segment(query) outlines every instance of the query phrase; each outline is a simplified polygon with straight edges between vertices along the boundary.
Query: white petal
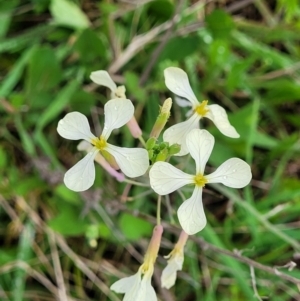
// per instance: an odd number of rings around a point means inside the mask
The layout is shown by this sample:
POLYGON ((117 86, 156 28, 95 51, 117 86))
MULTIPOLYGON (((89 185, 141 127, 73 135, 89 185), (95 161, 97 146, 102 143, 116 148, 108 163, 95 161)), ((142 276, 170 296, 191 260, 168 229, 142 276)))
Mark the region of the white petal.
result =
POLYGON ((181 156, 185 155, 189 152, 188 151, 186 143, 186 137, 189 132, 193 129, 195 129, 199 127, 199 122, 200 118, 198 114, 193 114, 189 119, 183 122, 174 125, 169 128, 164 132, 163 136, 163 140, 167 142, 171 145, 177 143, 181 145, 181 151, 174 156, 181 156))
POLYGON ((132 103, 129 99, 124 99, 119 98, 110 100, 105 104, 104 109, 105 119, 104 128, 102 134, 106 140, 108 138, 113 130, 121 127, 127 123, 132 117, 134 113, 134 107, 132 103))
POLYGON ((196 186, 193 193, 191 197, 185 201, 183 203, 179 208, 177 212, 178 217, 182 228, 187 234, 192 235, 200 231, 205 227, 207 222, 203 207, 202 198, 202 187, 198 187, 196 186))
POLYGON ((91 133, 89 124, 87 119, 86 116, 78 112, 72 112, 70 113, 69 113, 62 119, 58 122, 57 131, 59 135, 67 139, 74 140, 78 140, 83 139, 89 142, 92 140, 90 139, 97 138, 91 133))
POLYGON ((149 174, 150 180, 150 184, 153 190, 157 193, 161 195, 165 195, 170 193, 176 190, 185 185, 193 183, 193 176, 185 173, 170 164, 166 162, 156 162, 151 168, 149 174))
POLYGON ((181 270, 183 265, 184 259, 183 255, 180 256, 176 254, 170 258, 167 265, 163 271, 161 277, 161 286, 166 288, 168 289, 172 287, 175 283, 177 275, 177 271, 181 270))
POLYGON ((197 105, 198 101, 190 86, 189 80, 187 75, 182 69, 174 67, 169 67, 164 70, 165 82, 167 88, 175 94, 181 97, 188 99, 193 105, 197 105))
POLYGON ((99 70, 91 73, 90 78, 94 83, 107 87, 114 93, 117 88, 117 87, 113 80, 111 78, 107 71, 101 70, 99 70))
POLYGON ((118 147, 107 143, 106 151, 110 153, 115 159, 120 168, 125 175, 129 177, 136 177, 141 176, 146 173, 149 166, 149 160, 148 153, 145 149, 139 148, 128 148, 118 147))
POLYGON ((174 97, 176 103, 181 107, 190 107, 192 106, 191 102, 188 101, 184 98, 177 96, 174 97))
POLYGON ((221 133, 225 135, 226 136, 233 138, 239 138, 240 136, 237 132, 235 128, 231 125, 228 119, 227 113, 226 113, 225 109, 218 105, 208 105, 209 110, 206 114, 205 117, 206 117, 212 120, 221 133))
POLYGON ((67 171, 64 177, 64 182, 67 187, 71 190, 76 191, 84 191, 91 187, 93 185, 95 178, 95 172, 94 159, 99 150, 95 148, 93 148, 91 152, 89 152, 86 156, 70 169, 67 171))
POLYGON ((81 151, 85 151, 87 152, 91 151, 91 150, 93 147, 93 145, 84 140, 82 140, 77 146, 77 150, 81 151))
MULTIPOLYGON (((157 297, 154 289, 151 284, 151 277, 148 277, 145 275, 142 281, 142 287, 145 292, 145 294, 140 296, 142 297, 137 299, 135 300, 137 301, 157 301, 157 297)), ((129 300, 132 301, 134 300, 129 300)))
POLYGON ((118 293, 126 293, 135 288, 135 289, 139 287, 141 282, 141 275, 140 270, 139 272, 135 274, 132 276, 123 278, 114 283, 110 288, 112 290, 118 293))
POLYGON ((193 129, 187 136, 186 141, 188 150, 189 150, 191 156, 192 156, 196 163, 196 174, 201 173, 203 174, 205 166, 208 160, 213 148, 214 144, 214 138, 208 131, 204 130, 197 129, 193 129))
POLYGON ((244 161, 238 158, 231 158, 223 163, 216 171, 211 174, 206 176, 208 183, 221 183, 229 187, 236 188, 240 188, 244 187, 249 184, 252 177, 250 166, 244 161))

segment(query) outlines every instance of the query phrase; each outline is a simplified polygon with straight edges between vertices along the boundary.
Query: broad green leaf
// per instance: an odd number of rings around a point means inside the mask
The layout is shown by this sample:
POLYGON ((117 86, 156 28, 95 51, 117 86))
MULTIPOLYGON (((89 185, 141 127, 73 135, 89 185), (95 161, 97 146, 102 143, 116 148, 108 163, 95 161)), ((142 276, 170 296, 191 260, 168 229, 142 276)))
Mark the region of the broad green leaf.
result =
POLYGON ((88 28, 83 31, 80 34, 74 45, 74 50, 79 54, 80 58, 83 62, 86 62, 99 61, 99 65, 98 68, 104 67, 105 60, 107 51, 102 41, 96 33, 92 30, 88 28))
POLYGON ((174 6, 172 2, 168 0, 154 0, 156 1, 151 1, 148 5, 147 12, 148 16, 150 16, 159 22, 163 22, 166 21, 171 18, 174 12, 174 6))
MULTIPOLYGON (((97 100, 94 94, 89 93, 79 88, 80 89, 75 92, 77 93, 73 93, 72 98, 71 96, 70 106, 72 109, 72 111, 76 111, 80 112, 85 115, 89 115, 91 111, 91 108, 97 104, 97 100)), ((106 100, 104 101, 107 101, 107 99, 105 96, 106 100)))
POLYGON ((187 57, 196 52, 199 50, 199 46, 200 40, 198 36, 190 36, 186 37, 177 37, 170 40, 162 51, 161 55, 159 57, 159 62, 166 60, 179 61, 186 58, 187 57))
POLYGON ((54 195, 63 200, 72 204, 80 204, 81 202, 79 195, 75 192, 69 189, 63 184, 59 185, 54 189, 54 195))
POLYGON ((29 62, 28 69, 25 86, 26 86, 26 93, 29 98, 42 92, 48 91, 54 87, 59 83, 61 79, 62 71, 59 63, 55 55, 55 52, 48 46, 42 46, 34 51, 31 57, 29 62))
POLYGON ((153 226, 148 222, 140 218, 130 215, 126 213, 123 213, 120 218, 119 221, 119 226, 121 230, 128 240, 137 240, 144 237, 148 237, 151 234, 153 226))
POLYGON ((59 202, 59 211, 57 215, 52 219, 48 221, 49 227, 55 231, 66 236, 76 236, 84 234, 89 224, 82 218, 79 217, 80 213, 79 208, 65 202, 56 201, 59 202))
POLYGON ((213 67, 217 69, 223 69, 224 67, 228 62, 230 55, 230 50, 228 42, 224 40, 220 39, 215 39, 209 46, 209 53, 208 53, 211 65, 213 67))
POLYGON ((217 9, 207 16, 205 20, 207 27, 211 32, 214 38, 219 39, 228 39, 234 26, 234 23, 231 16, 224 11, 219 9, 217 9))
POLYGON ((90 26, 90 22, 89 20, 82 10, 73 2, 69 0, 53 0, 51 1, 50 10, 55 24, 64 26, 69 27, 75 29, 82 29, 86 28, 90 26))

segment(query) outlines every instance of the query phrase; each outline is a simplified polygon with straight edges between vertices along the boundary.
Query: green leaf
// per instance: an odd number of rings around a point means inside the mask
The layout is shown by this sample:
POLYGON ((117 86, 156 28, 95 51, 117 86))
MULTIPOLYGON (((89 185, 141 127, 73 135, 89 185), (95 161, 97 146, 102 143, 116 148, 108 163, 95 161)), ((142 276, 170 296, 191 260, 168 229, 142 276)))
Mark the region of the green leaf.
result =
POLYGON ((23 150, 29 155, 34 156, 35 154, 35 146, 32 138, 25 128, 22 121, 21 117, 18 113, 16 116, 15 114, 15 124, 16 126, 21 139, 23 150))
POLYGON ((123 233, 126 237, 128 239, 133 240, 137 240, 143 237, 146 237, 150 235, 152 231, 152 225, 148 222, 144 220, 126 213, 123 213, 120 218, 119 223, 120 228, 123 233))
POLYGON ((54 191, 54 195, 63 200, 72 204, 80 204, 81 202, 78 193, 75 192, 69 189, 63 184, 57 186, 54 191))
POLYGON ((180 61, 198 51, 200 42, 200 38, 197 36, 191 36, 187 37, 177 37, 170 40, 165 47, 162 52, 159 58, 159 62, 161 62, 165 60, 180 61))
POLYGON ((90 26, 90 22, 89 20, 82 10, 73 2, 66 0, 52 0, 50 7, 50 11, 54 20, 55 24, 64 26, 69 27, 75 29, 84 29, 90 26))
POLYGON ((156 1, 151 1, 148 6, 147 13, 147 15, 155 18, 157 22, 162 22, 166 21, 171 18, 174 12, 174 5, 168 0, 154 0, 156 1))
POLYGON ((141 88, 139 85, 139 78, 137 74, 133 72, 129 71, 128 70, 125 74, 125 80, 127 93, 128 95, 132 95, 138 100, 143 103, 145 102, 147 98, 145 89, 141 88))
POLYGON ((85 220, 79 217, 80 213, 79 209, 68 203, 64 202, 60 202, 57 200, 57 204, 59 202, 59 212, 56 217, 48 221, 49 227, 63 235, 68 236, 76 236, 84 234, 87 228, 88 224, 85 220))
POLYGON ((74 45, 74 50, 79 53, 80 59, 84 62, 90 62, 97 59, 101 58, 101 62, 103 66, 105 62, 106 53, 106 49, 102 41, 95 32, 88 28, 81 32, 79 36, 74 45))
POLYGON ((15 37, 11 38, 1 41, 0 46, 0 53, 17 51, 23 48, 24 47, 30 47, 35 44, 36 44, 38 40, 44 37, 53 27, 53 26, 47 24, 45 25, 38 25, 15 37))
POLYGON ((224 11, 219 9, 217 9, 207 16, 205 20, 207 27, 211 32, 214 38, 217 39, 228 39, 234 27, 234 23, 231 16, 224 11))
POLYGON ((300 95, 300 87, 298 83, 288 79, 276 79, 268 82, 264 82, 263 87, 263 88, 268 90, 264 98, 268 103, 272 105, 275 104, 280 104, 290 102, 294 102, 299 101, 300 95))
MULTIPOLYGON (((32 246, 34 239, 35 233, 35 229, 33 225, 28 221, 23 228, 20 236, 18 248, 18 252, 17 259, 21 262, 26 262, 31 258, 32 254, 32 246)), ((14 279, 12 285, 12 301, 21 301, 25 300, 24 296, 23 296, 25 288, 26 279, 27 271, 22 268, 17 268, 14 274, 14 279)))
POLYGON ((7 97, 12 91, 22 76, 23 75, 23 71, 26 65, 32 56, 36 49, 36 45, 23 52, 21 57, 17 60, 12 68, 5 78, 2 80, 0 90, 0 95, 3 97, 7 97))
POLYGON ((33 53, 30 59, 28 67, 28 71, 26 79, 26 93, 28 98, 38 95, 39 93, 48 91, 54 87, 59 83, 61 79, 62 71, 59 64, 54 52, 53 49, 48 46, 44 46, 36 49, 33 53))
POLYGON ((6 152, 2 146, 0 146, 0 169, 3 169, 5 166, 6 168, 6 166, 8 162, 8 157, 6 152))
POLYGON ((55 148, 49 141, 45 135, 41 131, 37 130, 34 134, 34 140, 36 144, 40 146, 44 153, 44 154, 50 158, 51 162, 57 170, 61 165, 58 159, 57 158, 57 152, 55 148))
POLYGON ((9 1, 2 1, 0 4, 0 39, 4 37, 8 31, 14 8, 19 4, 19 0, 11 0, 9 1))
POLYGON ((217 66, 217 69, 223 68, 224 65, 228 62, 230 55, 230 50, 228 42, 224 40, 219 39, 215 39, 209 46, 209 57, 211 64, 213 67, 217 66))

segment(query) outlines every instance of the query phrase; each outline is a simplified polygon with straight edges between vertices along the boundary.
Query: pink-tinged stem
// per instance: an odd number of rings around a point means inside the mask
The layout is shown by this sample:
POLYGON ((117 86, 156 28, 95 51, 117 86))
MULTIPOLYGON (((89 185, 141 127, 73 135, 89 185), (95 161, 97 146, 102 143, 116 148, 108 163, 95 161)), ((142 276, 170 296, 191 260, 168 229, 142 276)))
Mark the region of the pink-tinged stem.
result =
POLYGON ((177 243, 175 247, 181 248, 183 249, 188 239, 189 235, 183 230, 182 230, 177 243))
POLYGON ((117 172, 114 168, 112 168, 110 164, 98 153, 95 158, 95 161, 101 165, 109 174, 115 178, 120 182, 123 182, 125 178, 124 174, 122 173, 117 172))
POLYGON ((149 244, 145 257, 145 261, 151 259, 152 262, 154 263, 156 259, 159 249, 161 241, 161 239, 163 231, 163 227, 162 225, 158 225, 154 227, 152 237, 149 244))
POLYGON ((130 122, 127 122, 127 125, 131 133, 134 138, 138 138, 142 135, 142 131, 139 126, 134 116, 128 121, 130 122))

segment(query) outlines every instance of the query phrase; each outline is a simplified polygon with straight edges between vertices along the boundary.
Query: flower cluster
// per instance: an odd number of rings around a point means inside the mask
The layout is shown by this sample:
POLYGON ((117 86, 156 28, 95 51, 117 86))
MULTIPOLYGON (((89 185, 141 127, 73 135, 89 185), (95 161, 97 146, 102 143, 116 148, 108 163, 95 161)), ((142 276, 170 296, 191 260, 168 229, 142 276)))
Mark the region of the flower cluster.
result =
MULTIPOLYGON (((190 86, 187 74, 179 68, 171 67, 164 70, 165 82, 168 89, 176 95, 178 104, 182 106, 191 106, 187 120, 174 125, 163 132, 163 142, 158 142, 158 137, 164 128, 170 115, 172 101, 169 97, 162 107, 146 144, 142 138, 142 132, 134 116, 134 107, 131 101, 125 95, 126 90, 124 86, 117 86, 106 71, 96 71, 91 73, 91 78, 95 83, 109 88, 111 92, 111 99, 104 105, 104 125, 102 133, 97 137, 91 133, 87 118, 79 112, 73 112, 66 115, 58 124, 57 131, 62 137, 73 140, 85 140, 79 144, 78 149, 87 151, 86 156, 66 172, 64 179, 65 185, 70 189, 76 191, 85 191, 93 185, 95 178, 95 170, 94 161, 98 162, 111 175, 120 181, 126 181, 125 177, 138 177, 147 173, 150 161, 152 165, 149 172, 150 184, 153 190, 160 195, 167 195, 186 185, 192 185, 194 189, 192 195, 181 204, 177 212, 179 222, 183 230, 174 248, 168 256, 168 263, 161 276, 161 287, 170 288, 175 284, 177 272, 181 270, 184 260, 184 247, 189 236, 197 233, 203 229, 207 222, 202 201, 202 192, 206 184, 219 183, 234 188, 241 188, 249 184, 252 176, 250 166, 240 158, 232 158, 226 161, 210 174, 205 173, 205 167, 213 150, 215 139, 207 130, 200 129, 199 122, 203 117, 210 119, 222 134, 232 138, 238 138, 239 134, 229 121, 225 109, 215 104, 209 105, 207 100, 199 102, 190 86), (123 127, 126 123, 133 137, 140 139, 145 148, 128 148, 115 146, 107 142, 113 130, 123 127), (183 156, 189 154, 195 162, 195 170, 193 174, 186 173, 166 161, 172 156, 183 156)), ((124 301, 157 301, 155 292, 151 284, 151 280, 163 230, 158 216, 158 223, 154 230, 144 261, 135 275, 121 279, 111 286, 111 290, 125 294, 124 301)))

